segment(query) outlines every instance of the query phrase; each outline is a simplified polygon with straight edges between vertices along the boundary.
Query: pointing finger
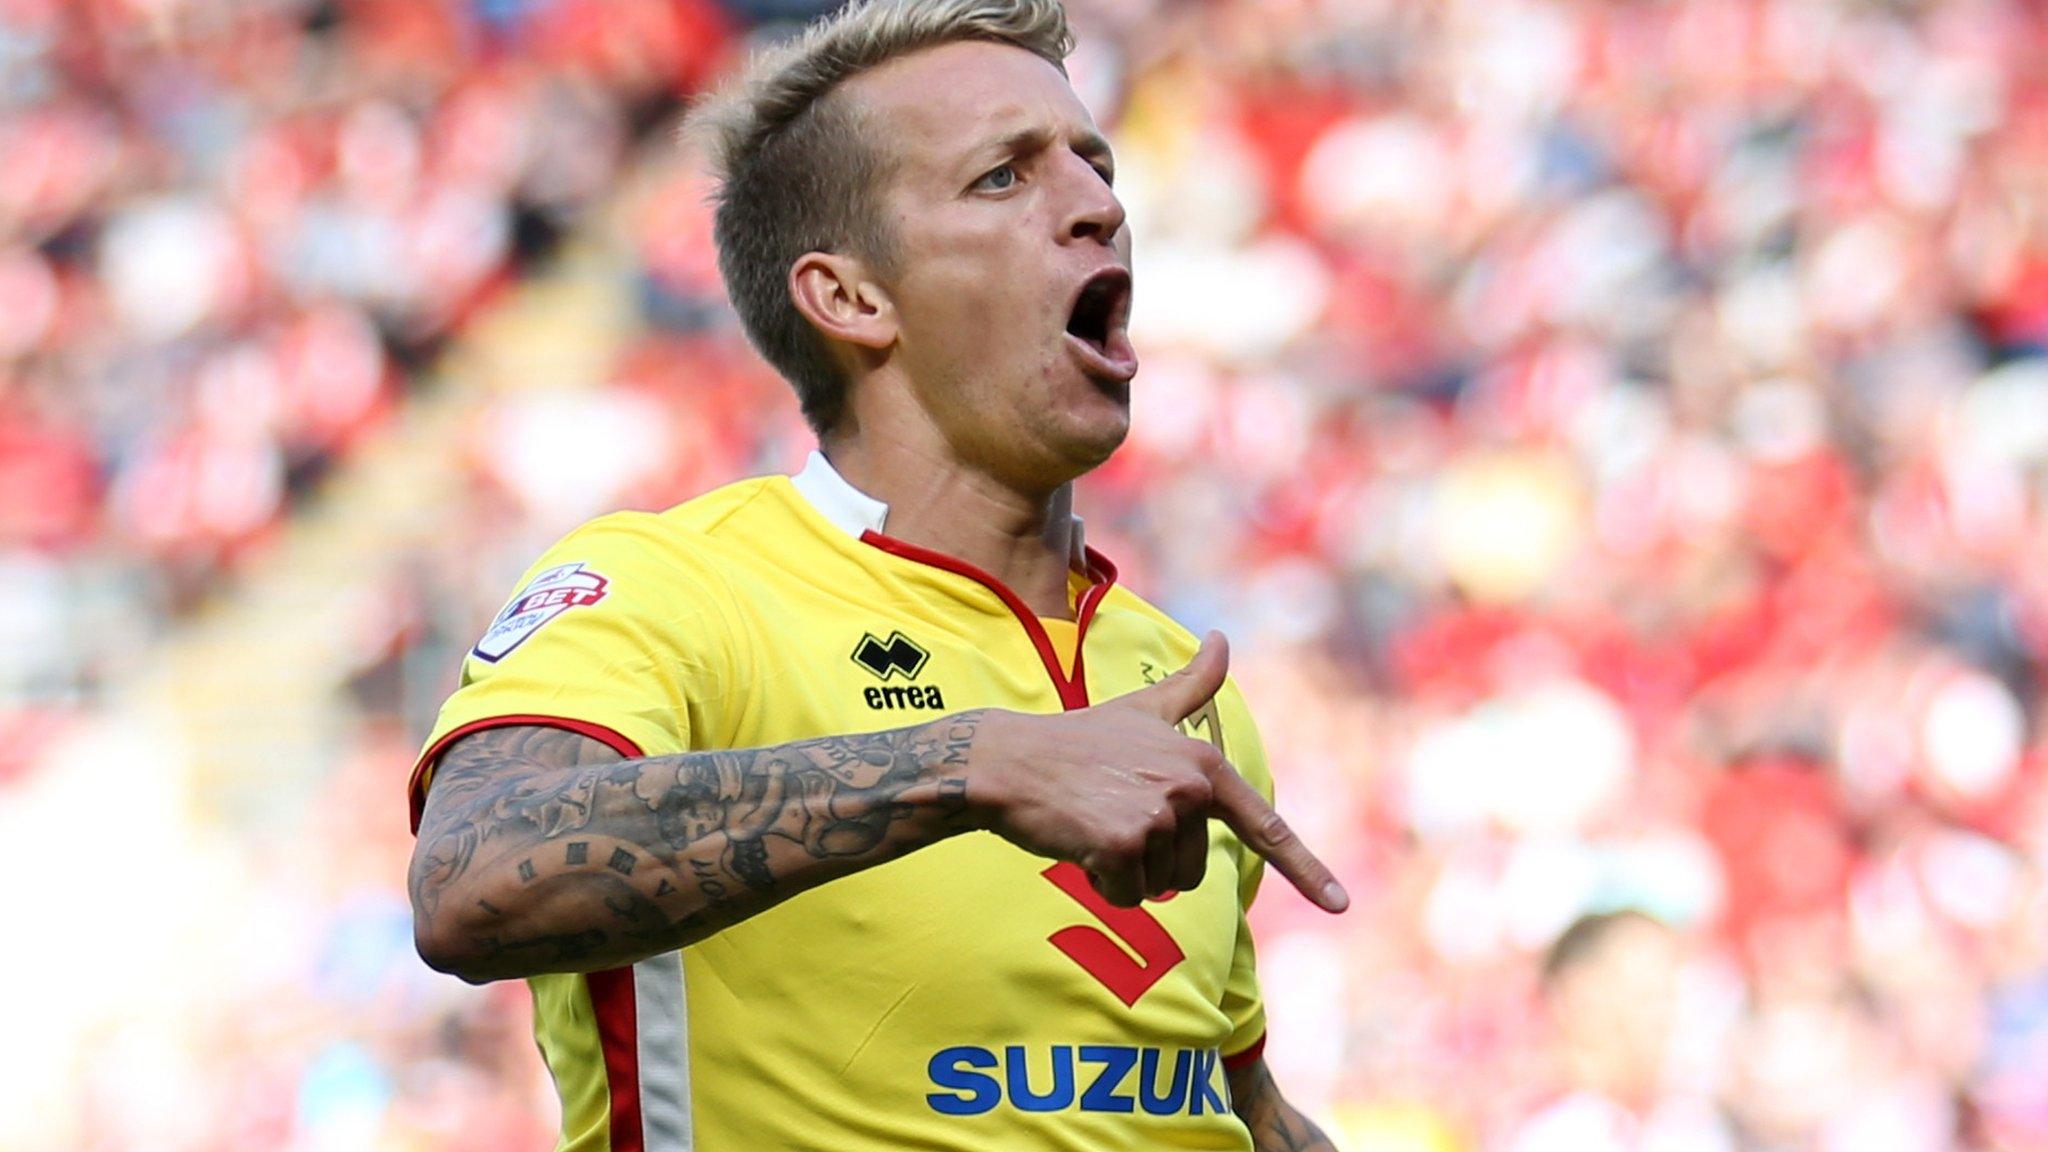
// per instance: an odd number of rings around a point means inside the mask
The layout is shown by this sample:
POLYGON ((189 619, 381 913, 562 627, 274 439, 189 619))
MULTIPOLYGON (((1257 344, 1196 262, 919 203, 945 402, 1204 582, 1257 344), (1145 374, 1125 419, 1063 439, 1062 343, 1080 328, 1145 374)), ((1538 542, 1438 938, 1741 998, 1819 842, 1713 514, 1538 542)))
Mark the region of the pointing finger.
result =
POLYGON ((1213 774, 1212 814, 1224 821, 1248 847, 1272 864, 1304 896, 1327 912, 1343 912, 1348 906, 1350 897, 1331 871, 1305 845, 1266 800, 1232 768, 1225 766, 1213 774))

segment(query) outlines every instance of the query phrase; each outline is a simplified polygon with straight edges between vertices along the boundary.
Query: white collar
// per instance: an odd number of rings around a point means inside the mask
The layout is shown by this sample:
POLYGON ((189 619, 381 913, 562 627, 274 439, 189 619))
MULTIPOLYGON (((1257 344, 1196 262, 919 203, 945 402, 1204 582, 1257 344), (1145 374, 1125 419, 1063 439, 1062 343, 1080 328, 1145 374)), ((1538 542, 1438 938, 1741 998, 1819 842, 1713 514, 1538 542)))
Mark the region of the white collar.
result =
POLYGON ((889 505, 862 493, 843 477, 821 452, 814 450, 809 454, 804 468, 790 479, 796 489, 820 514, 849 535, 858 538, 866 531, 884 532, 889 505))
MULTIPOLYGON (((792 485, 823 517, 857 540, 865 531, 884 532, 890 506, 853 487, 819 450, 809 452, 804 468, 791 478, 792 485)), ((1076 515, 1073 521, 1072 562, 1077 571, 1089 571, 1083 541, 1082 520, 1076 515)))

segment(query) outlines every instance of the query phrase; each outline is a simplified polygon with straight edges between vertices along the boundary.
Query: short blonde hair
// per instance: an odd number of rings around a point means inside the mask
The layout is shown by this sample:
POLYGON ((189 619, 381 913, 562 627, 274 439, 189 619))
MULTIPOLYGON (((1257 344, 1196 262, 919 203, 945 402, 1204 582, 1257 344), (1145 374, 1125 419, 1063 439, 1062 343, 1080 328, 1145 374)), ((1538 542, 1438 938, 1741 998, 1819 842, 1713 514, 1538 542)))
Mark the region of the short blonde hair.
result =
POLYGON ((795 387, 806 421, 823 436, 843 415, 847 380, 824 337, 798 312, 788 288, 789 269, 798 258, 811 251, 845 252, 890 268, 895 253, 876 198, 889 166, 861 110, 831 97, 843 82, 893 59, 959 40, 1004 43, 1032 52, 1064 72, 1074 41, 1060 0, 860 0, 811 25, 801 36, 757 56, 728 88, 693 114, 686 131, 707 141, 718 173, 714 238, 728 294, 755 348, 795 387))

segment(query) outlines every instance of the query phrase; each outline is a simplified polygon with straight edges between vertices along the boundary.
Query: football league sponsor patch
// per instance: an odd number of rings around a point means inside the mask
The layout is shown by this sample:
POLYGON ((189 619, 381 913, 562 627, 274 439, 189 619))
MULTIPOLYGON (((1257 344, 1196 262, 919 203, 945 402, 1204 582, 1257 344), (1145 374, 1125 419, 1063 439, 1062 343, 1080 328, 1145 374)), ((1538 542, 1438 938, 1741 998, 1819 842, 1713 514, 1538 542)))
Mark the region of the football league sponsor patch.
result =
POLYGON ((605 598, 609 580, 578 562, 550 568, 540 573, 505 606, 473 649, 473 655, 488 662, 497 662, 550 622, 571 609, 596 604, 605 598))

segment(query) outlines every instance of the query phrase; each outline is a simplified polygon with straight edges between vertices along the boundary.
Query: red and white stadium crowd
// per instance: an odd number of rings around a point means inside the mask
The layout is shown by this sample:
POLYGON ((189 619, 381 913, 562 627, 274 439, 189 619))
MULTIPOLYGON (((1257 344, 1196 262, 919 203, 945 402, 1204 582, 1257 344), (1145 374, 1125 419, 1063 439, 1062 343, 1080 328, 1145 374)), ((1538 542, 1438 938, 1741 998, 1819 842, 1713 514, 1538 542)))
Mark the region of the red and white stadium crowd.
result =
MULTIPOLYGON (((1413 1152, 1979 1152, 2048 1149, 2048 88, 2048 7, 2035 0, 1077 0, 1076 86, 1110 127, 1137 242, 1135 432, 1079 497, 1089 536, 1134 587, 1191 625, 1229 633, 1291 818, 1355 894, 1349 915, 1327 919, 1275 884, 1255 911, 1277 1076, 1346 1148, 1413 1152)), ((74 1149, 545 1148, 554 1108, 512 984, 474 990, 428 972, 411 953, 403 792, 416 742, 464 652, 530 557, 581 518, 614 506, 661 507, 738 476, 795 466, 808 443, 785 389, 746 349, 716 282, 701 166, 674 144, 680 110, 753 42, 816 10, 801 0, 0 0, 0 735, 0 801, 44 771, 33 752, 238 581, 364 443, 405 418, 437 358, 482 312, 591 237, 637 311, 598 390, 499 393, 454 444, 467 501, 387 592, 397 623, 355 653, 342 746, 283 830, 201 817, 250 873, 247 939, 208 1001, 173 1029, 99 1021, 29 1131, 74 1149)))

